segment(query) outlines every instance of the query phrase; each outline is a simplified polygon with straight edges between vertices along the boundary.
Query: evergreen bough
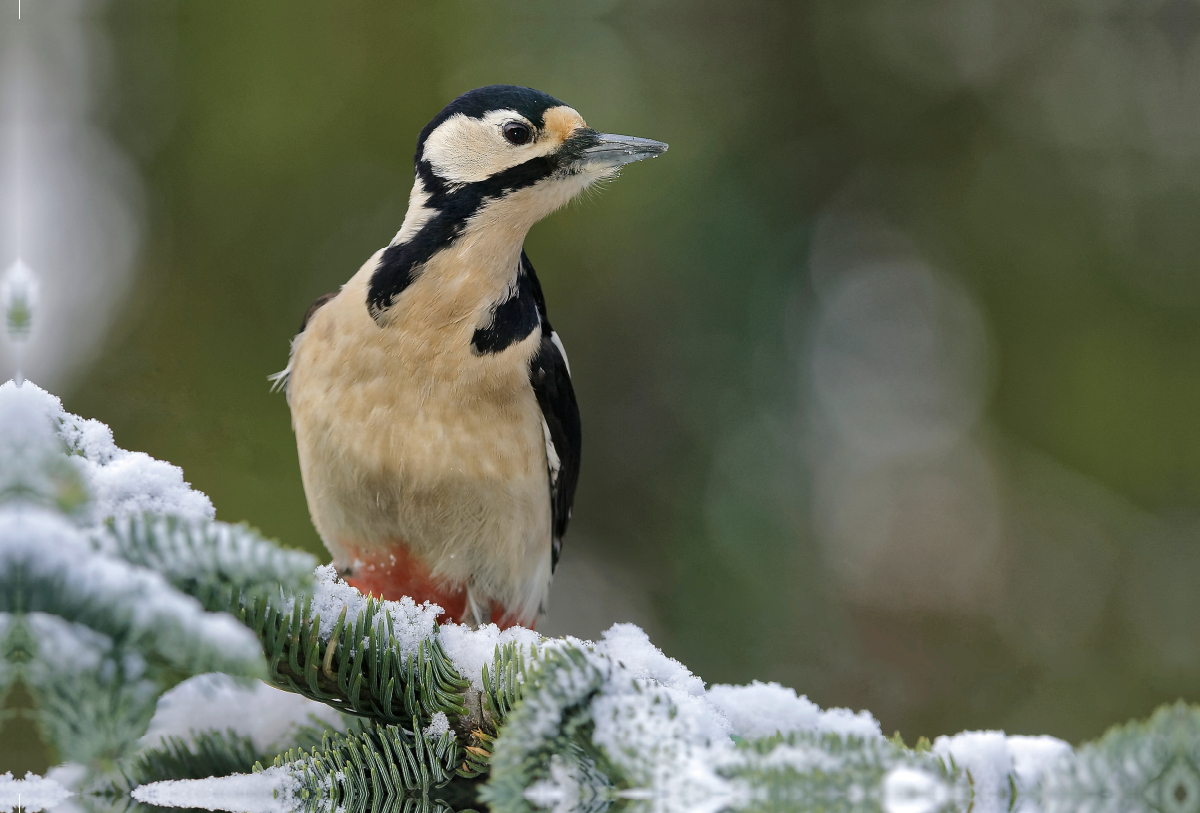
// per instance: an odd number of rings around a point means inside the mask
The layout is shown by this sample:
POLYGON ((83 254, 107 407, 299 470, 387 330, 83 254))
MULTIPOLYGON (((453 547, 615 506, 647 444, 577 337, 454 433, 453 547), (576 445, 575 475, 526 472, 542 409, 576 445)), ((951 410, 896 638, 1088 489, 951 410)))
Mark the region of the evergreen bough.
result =
POLYGON ((87 483, 115 452, 96 442, 97 427, 47 407, 49 395, 0 385, 0 695, 23 680, 37 701, 37 719, 58 757, 85 765, 104 792, 80 798, 85 809, 122 810, 125 790, 161 780, 198 779, 264 770, 297 807, 358 813, 442 813, 486 804, 494 813, 526 813, 542 807, 591 813, 614 809, 851 813, 884 809, 1014 811, 1028 799, 1046 813, 1080 810, 1200 811, 1200 708, 1181 704, 1159 710, 1149 721, 1115 728, 1098 742, 1064 754, 1027 788, 1011 773, 1002 787, 980 787, 971 771, 921 744, 909 749, 898 739, 802 731, 752 739, 703 736, 687 716, 698 699, 637 672, 585 642, 541 640, 536 646, 500 645, 479 676, 460 674, 435 627, 419 640, 397 634, 391 604, 370 598, 326 624, 314 610, 313 556, 283 549, 246 526, 222 524, 206 517, 97 508, 87 483), (162 692, 189 676, 212 670, 254 678, 325 704, 353 719, 344 732, 308 727, 294 732, 281 753, 263 752, 251 738, 232 731, 199 731, 140 750, 136 747, 162 692))
POLYGON ((258 597, 229 608, 260 637, 267 657, 270 681, 280 687, 319 701, 344 712, 387 723, 400 723, 416 719, 426 726, 438 712, 460 716, 467 713, 461 692, 470 684, 459 677, 437 638, 421 641, 416 653, 403 654, 393 643, 392 617, 381 609, 382 603, 369 598, 366 607, 350 620, 343 609, 328 640, 320 638, 320 617, 311 615, 311 598, 291 601, 290 612, 285 603, 258 597))

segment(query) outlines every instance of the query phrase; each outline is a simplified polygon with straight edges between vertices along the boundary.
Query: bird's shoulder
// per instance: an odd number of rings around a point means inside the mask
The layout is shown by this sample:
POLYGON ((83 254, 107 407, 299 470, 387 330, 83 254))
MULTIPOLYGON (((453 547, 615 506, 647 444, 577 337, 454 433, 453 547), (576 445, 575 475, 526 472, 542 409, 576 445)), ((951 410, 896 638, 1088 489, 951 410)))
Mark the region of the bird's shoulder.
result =
POLYGON ((283 390, 290 404, 291 400, 291 378, 295 366, 297 350, 301 339, 314 316, 321 308, 338 296, 341 290, 323 294, 307 309, 301 321, 299 329, 292 340, 289 355, 288 364, 283 370, 268 376, 272 391, 283 390))
POLYGON ((320 296, 306 311, 301 321, 298 333, 303 333, 311 320, 318 310, 340 294, 340 290, 327 293, 320 296))

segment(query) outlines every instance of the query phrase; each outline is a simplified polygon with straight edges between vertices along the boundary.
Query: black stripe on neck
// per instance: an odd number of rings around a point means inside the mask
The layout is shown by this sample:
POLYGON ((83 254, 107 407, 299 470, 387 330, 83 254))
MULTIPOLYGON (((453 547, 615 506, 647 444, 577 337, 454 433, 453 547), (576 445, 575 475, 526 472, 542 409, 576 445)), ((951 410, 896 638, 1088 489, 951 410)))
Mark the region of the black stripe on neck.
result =
POLYGON ((418 277, 422 266, 439 251, 450 246, 465 231, 468 220, 487 203, 536 184, 559 172, 569 173, 571 165, 588 146, 598 143, 597 134, 590 130, 579 130, 553 154, 536 158, 505 170, 479 182, 455 186, 436 175, 428 161, 417 160, 417 178, 428 196, 423 205, 436 212, 410 240, 386 248, 371 278, 366 303, 371 316, 381 325, 386 321, 385 312, 402 292, 418 277))
POLYGON ((494 354, 504 350, 527 337, 539 326, 544 309, 540 286, 523 250, 514 287, 510 296, 492 306, 490 323, 475 330, 471 342, 472 351, 477 355, 494 354))

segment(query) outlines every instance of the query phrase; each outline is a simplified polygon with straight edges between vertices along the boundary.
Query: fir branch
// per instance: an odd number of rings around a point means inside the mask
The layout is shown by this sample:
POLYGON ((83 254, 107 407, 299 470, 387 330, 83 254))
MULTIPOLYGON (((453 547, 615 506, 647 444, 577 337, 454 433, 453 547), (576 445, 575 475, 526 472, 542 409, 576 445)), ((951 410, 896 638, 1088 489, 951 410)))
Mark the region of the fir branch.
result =
POLYGON ((538 783, 550 779, 554 769, 589 779, 584 795, 602 806, 603 800, 612 798, 612 790, 627 784, 624 776, 592 742, 591 702, 603 689, 610 675, 604 668, 604 662, 595 663, 581 650, 572 645, 547 651, 526 670, 522 702, 510 712, 490 756, 491 779, 480 791, 480 797, 493 811, 527 813, 533 809, 525 791, 538 783))
POLYGON ((61 760, 106 771, 113 768, 145 731, 154 712, 157 698, 166 687, 160 680, 132 675, 124 668, 119 657, 105 657, 98 668, 84 672, 57 674, 36 660, 26 685, 36 701, 35 717, 61 760))
MULTIPOLYGON (((465 739, 463 764, 459 767, 459 775, 466 777, 474 777, 487 773, 490 769, 495 740, 506 724, 511 713, 520 703, 526 678, 526 663, 523 650, 514 643, 496 647, 492 665, 483 667, 482 674, 484 689, 480 696, 481 706, 477 724, 469 727, 462 733, 465 739)), ((537 648, 531 648, 530 656, 532 661, 537 659, 537 648)))
MULTIPOLYGON (((192 733, 188 737, 172 736, 163 738, 160 745, 145 749, 119 768, 120 779, 113 782, 103 793, 112 796, 127 795, 132 788, 152 782, 227 776, 237 773, 250 773, 262 764, 274 762, 279 754, 278 747, 264 750, 257 747, 251 736, 239 734, 231 728, 225 731, 211 729, 192 733)), ((313 725, 301 726, 292 736, 290 750, 300 752, 323 745, 329 736, 339 732, 312 716, 313 725)), ((352 725, 351 732, 359 730, 352 725)))
POLYGON ((387 724, 401 724, 415 719, 426 726, 439 711, 453 718, 468 714, 462 695, 470 684, 458 675, 436 636, 421 641, 415 652, 402 656, 394 640, 393 621, 380 602, 371 598, 354 618, 348 618, 344 607, 328 639, 320 637, 320 616, 311 614, 311 598, 291 602, 291 606, 259 596, 230 609, 260 638, 267 658, 270 681, 277 686, 324 703, 340 711, 387 724))
POLYGON ((186 521, 171 517, 138 516, 120 521, 109 521, 94 539, 98 547, 131 563, 152 569, 166 577, 176 588, 196 598, 210 611, 228 611, 233 602, 246 602, 256 597, 301 596, 311 592, 316 558, 306 552, 284 549, 248 526, 206 521, 186 521))
POLYGON ((134 747, 155 712, 158 696, 185 675, 169 665, 152 662, 129 639, 101 634, 81 624, 68 622, 60 616, 38 613, 15 618, 6 643, 24 683, 36 701, 35 719, 62 759, 103 771, 113 770, 134 747))
POLYGON ((746 789, 742 795, 747 803, 738 808, 747 813, 785 813, 799 809, 816 813, 871 813, 888 807, 883 798, 883 782, 889 771, 902 766, 924 772, 946 790, 940 804, 932 803, 922 808, 930 813, 940 810, 951 811, 970 807, 972 794, 969 778, 962 770, 927 751, 918 752, 907 748, 900 742, 873 737, 846 736, 812 731, 804 731, 739 742, 734 756, 717 769, 717 773, 746 789))
POLYGON ((183 779, 196 779, 250 772, 256 764, 270 758, 256 748, 251 737, 238 734, 231 729, 224 732, 213 730, 193 734, 192 738, 166 737, 160 746, 143 751, 120 770, 126 787, 113 789, 121 792, 150 782, 183 779))
MULTIPOLYGON (((491 717, 491 723, 494 732, 503 726, 509 715, 522 699, 524 682, 526 678, 526 664, 523 650, 514 643, 496 647, 494 658, 490 668, 486 666, 482 672, 484 687, 483 696, 487 711, 491 717)), ((531 660, 537 660, 537 649, 532 647, 530 655, 531 660)))
POLYGON ((227 641, 205 640, 186 627, 181 619, 168 613, 156 613, 157 608, 144 606, 148 599, 133 591, 121 596, 79 590, 78 583, 87 576, 82 572, 69 574, 57 571, 35 571, 21 563, 9 563, 7 567, 0 567, 0 612, 11 613, 17 619, 28 613, 45 613, 88 628, 111 639, 119 648, 138 652, 152 668, 174 675, 168 685, 193 674, 218 671, 238 676, 259 677, 263 672, 263 664, 256 652, 228 648, 227 641))
POLYGON ((297 749, 281 755, 272 763, 277 767, 286 767, 301 780, 300 798, 350 808, 381 809, 407 797, 429 798, 433 791, 447 786, 457 778, 456 769, 461 760, 461 750, 453 733, 448 731, 434 739, 421 734, 417 719, 413 719, 411 731, 397 725, 366 725, 356 733, 327 735, 320 747, 314 747, 308 755, 297 749))
MULTIPOLYGON (((452 729, 435 736, 422 731, 434 713, 464 713, 462 706, 422 707, 420 700, 422 680, 437 680, 435 658, 442 658, 442 668, 453 676, 453 667, 436 639, 423 642, 416 658, 405 660, 411 669, 403 696, 424 714, 414 714, 404 723, 363 722, 345 734, 325 731, 319 745, 309 749, 293 748, 268 763, 285 769, 301 781, 300 798, 325 810, 330 805, 364 813, 394 810, 458 811, 475 803, 479 776, 490 771, 491 744, 520 703, 527 662, 516 644, 497 648, 494 662, 484 668, 482 703, 487 712, 484 725, 466 733, 464 745, 452 729)), ((390 639, 363 633, 379 615, 379 605, 371 600, 353 624, 345 624, 345 611, 327 642, 314 633, 320 626, 318 618, 309 619, 308 605, 293 604, 291 614, 272 621, 277 628, 271 647, 284 642, 285 651, 267 658, 279 671, 272 677, 282 686, 346 710, 350 700, 345 688, 355 681, 374 690, 378 684, 370 674, 360 679, 355 676, 370 668, 361 665, 386 663, 398 650, 390 639), (344 664, 329 645, 345 639, 363 641, 362 653, 350 652, 344 664), (343 695, 329 696, 321 690, 321 681, 336 678, 340 671, 343 695), (309 682, 313 664, 318 663, 315 692, 309 682), (303 684, 290 677, 296 674, 306 674, 303 684), (350 632, 344 635, 337 631, 348 627, 350 632)), ((248 760, 247 746, 213 735, 203 743, 207 753, 179 752, 180 743, 168 754, 152 754, 146 757, 158 770, 129 776, 133 782, 172 778, 182 764, 198 766, 192 773, 218 776, 232 773, 231 767, 248 760)), ((444 702, 451 689, 459 699, 468 682, 458 679, 438 695, 444 702)), ((262 619, 273 612, 260 601, 257 611, 246 616, 262 619)), ((361 706, 370 695, 360 690, 357 699, 361 706)))
POLYGON ((1039 787, 1031 790, 1043 809, 1054 813, 1084 809, 1107 810, 1195 810, 1200 790, 1200 706, 1180 702, 1159 707, 1149 719, 1115 726, 1094 742, 1083 745, 1047 769, 1039 787))

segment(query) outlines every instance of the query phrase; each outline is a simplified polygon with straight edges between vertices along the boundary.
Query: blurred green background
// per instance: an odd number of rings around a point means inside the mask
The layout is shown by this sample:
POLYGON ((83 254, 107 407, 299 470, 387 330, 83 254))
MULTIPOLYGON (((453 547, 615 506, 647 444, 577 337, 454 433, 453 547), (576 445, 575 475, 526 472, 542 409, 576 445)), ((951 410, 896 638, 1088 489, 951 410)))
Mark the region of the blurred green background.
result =
POLYGON ((119 444, 176 463, 228 521, 245 520, 286 543, 325 555, 308 519, 284 397, 267 390, 307 305, 345 280, 395 233, 407 207, 416 132, 463 90, 493 82, 535 86, 575 106, 596 129, 666 140, 672 149, 534 228, 526 245, 571 358, 586 438, 575 514, 543 632, 595 636, 615 620, 640 622, 663 649, 710 682, 782 681, 822 705, 866 708, 908 740, 981 727, 1079 740, 1177 697, 1200 701, 1200 319, 1200 3, 1062 0, 811 0, 807 2, 672 0, 370 2, 113 0, 90 18, 105 85, 91 116, 141 176, 141 245, 133 278, 87 363, 52 384, 71 411, 109 423, 119 444))

